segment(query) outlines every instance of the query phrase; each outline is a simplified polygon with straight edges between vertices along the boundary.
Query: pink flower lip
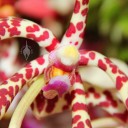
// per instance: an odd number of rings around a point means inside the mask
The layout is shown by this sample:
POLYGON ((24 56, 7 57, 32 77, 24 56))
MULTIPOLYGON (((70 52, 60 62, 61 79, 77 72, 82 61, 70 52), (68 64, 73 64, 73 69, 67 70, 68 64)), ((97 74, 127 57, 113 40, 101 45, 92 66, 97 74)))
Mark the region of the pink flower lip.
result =
POLYGON ((70 85, 70 81, 68 76, 66 75, 62 75, 64 76, 57 76, 53 78, 49 81, 48 85, 45 86, 42 90, 46 92, 47 91, 53 90, 57 91, 58 95, 61 96, 67 91, 68 91, 70 85))

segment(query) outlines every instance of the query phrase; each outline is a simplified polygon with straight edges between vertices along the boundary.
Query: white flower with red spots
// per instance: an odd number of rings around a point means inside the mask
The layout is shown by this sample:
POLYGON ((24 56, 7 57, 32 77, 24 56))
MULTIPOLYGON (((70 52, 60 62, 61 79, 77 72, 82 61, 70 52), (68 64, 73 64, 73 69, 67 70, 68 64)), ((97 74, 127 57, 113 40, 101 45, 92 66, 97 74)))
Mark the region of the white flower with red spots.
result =
POLYGON ((35 23, 22 19, 16 18, 12 18, 2 19, 0 22, 0 27, 1 31, 0 33, 1 39, 12 37, 24 37, 29 38, 34 40, 38 43, 40 47, 46 48, 49 53, 36 59, 27 65, 6 81, 0 86, 0 117, 2 118, 12 101, 15 96, 26 83, 28 83, 31 85, 21 100, 16 109, 13 115, 10 123, 9 128, 20 128, 23 118, 29 106, 32 104, 32 109, 34 114, 37 118, 41 118, 49 115, 61 112, 65 110, 72 110, 72 128, 89 128, 97 126, 101 127, 123 125, 124 125, 125 120, 120 116, 124 116, 127 112, 126 108, 128 108, 128 98, 127 94, 128 86, 128 77, 108 58, 94 51, 78 50, 83 40, 83 35, 86 24, 86 20, 89 0, 76 0, 76 2, 70 24, 60 43, 53 35, 49 30, 41 27, 35 23), (116 92, 113 92, 113 90, 104 89, 104 87, 100 88, 93 86, 92 87, 84 83, 85 81, 81 79, 82 77, 79 72, 79 68, 87 66, 95 66, 101 69, 108 74, 115 84, 116 88, 120 95, 121 100, 116 96, 116 92), (91 122, 90 117, 88 111, 88 106, 94 107, 97 106, 108 112, 111 116, 110 118, 97 119, 97 120, 91 122), (105 119, 109 121, 109 123, 103 123, 105 119), (119 121, 115 120, 118 119, 119 121))

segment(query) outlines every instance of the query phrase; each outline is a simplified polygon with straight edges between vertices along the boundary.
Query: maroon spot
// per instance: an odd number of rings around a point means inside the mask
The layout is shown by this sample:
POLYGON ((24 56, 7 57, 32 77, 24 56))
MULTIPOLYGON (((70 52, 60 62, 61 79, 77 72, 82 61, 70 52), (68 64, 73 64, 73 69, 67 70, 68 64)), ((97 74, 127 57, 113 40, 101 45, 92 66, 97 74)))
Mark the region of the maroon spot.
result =
POLYGON ((11 27, 13 28, 9 28, 8 31, 9 33, 10 31, 10 36, 13 36, 20 35, 21 32, 19 31, 18 30, 16 27, 11 27))
POLYGON ((64 105, 62 108, 62 110, 69 110, 69 105, 64 105))
POLYGON ((38 75, 39 73, 39 69, 37 67, 35 70, 34 77, 38 75))
POLYGON ((26 31, 29 32, 34 32, 39 31, 39 27, 35 24, 32 25, 34 26, 30 26, 26 27, 26 31))
POLYGON ((90 52, 89 55, 89 56, 93 61, 95 58, 95 53, 94 52, 90 52))
POLYGON ((76 89, 75 92, 77 94, 81 95, 85 95, 85 92, 84 91, 80 89, 76 89))
POLYGON ((29 79, 33 76, 32 75, 33 69, 31 67, 30 69, 26 69, 26 78, 29 79))
POLYGON ((105 90, 103 93, 106 97, 108 100, 113 99, 112 95, 111 94, 108 90, 105 90))
POLYGON ((45 40, 49 38, 49 32, 48 31, 44 31, 42 37, 41 35, 42 40, 45 40))
MULTIPOLYGON (((42 90, 38 95, 35 100, 37 107, 38 112, 41 112, 44 108, 45 103, 45 99, 43 95, 43 94, 42 90)), ((33 110, 35 106, 34 105, 33 103, 33 110)), ((31 105, 31 107, 32 107, 32 106, 31 105)))
POLYGON ((115 66, 113 67, 112 68, 112 73, 116 74, 117 72, 117 67, 115 66))
POLYGON ((112 98, 111 102, 112 106, 116 108, 118 105, 115 99, 114 101, 112 98))
POLYGON ((86 92, 85 95, 86 99, 87 98, 89 97, 89 93, 86 92))
POLYGON ((26 80, 24 79, 21 80, 22 86, 25 84, 26 84, 26 80))
POLYGON ((128 116, 128 111, 126 110, 122 113, 115 113, 114 116, 118 117, 120 119, 124 122, 127 122, 128 116))
POLYGON ((8 84, 8 81, 7 80, 3 82, 2 85, 4 85, 8 84))
POLYGON ((106 63, 105 65, 101 59, 98 61, 98 67, 104 70, 105 72, 107 69, 106 63))
MULTIPOLYGON (((74 74, 76 75, 75 78, 75 82, 81 82, 82 83, 81 77, 78 73, 74 74)), ((73 81, 74 81, 74 80, 73 79, 73 81)))
POLYGON ((82 3, 83 5, 88 4, 89 0, 83 0, 82 3))
POLYGON ((72 99, 71 94, 67 93, 64 95, 65 102, 66 100, 66 105, 64 105, 62 109, 65 110, 69 109, 70 104, 71 106, 72 99))
POLYGON ((56 104, 58 100, 58 96, 57 96, 54 98, 46 101, 49 101, 47 103, 46 112, 48 113, 52 112, 55 107, 55 103, 56 104))
POLYGON ((79 13, 80 7, 80 1, 77 0, 75 4, 74 11, 74 13, 79 13))
POLYGON ((69 37, 76 32, 75 27, 73 23, 70 23, 68 30, 66 32, 66 36, 69 37))
POLYGON ((102 107, 109 107, 110 103, 109 105, 109 102, 105 101, 101 102, 98 104, 102 107))
POLYGON ((87 111, 87 105, 83 103, 78 103, 78 102, 74 104, 72 108, 73 112, 74 111, 82 110, 87 111))
POLYGON ((116 79, 116 88, 119 90, 122 88, 123 84, 120 76, 119 75, 116 79))
POLYGON ((0 23, 0 27, 10 28, 8 27, 10 27, 7 22, 7 20, 5 20, 0 23))
POLYGON ((18 20, 13 19, 12 21, 11 19, 12 23, 10 23, 14 26, 20 26, 20 21, 18 20))
POLYGON ((80 120, 81 116, 79 115, 75 115, 77 116, 73 117, 72 123, 74 124, 78 122, 80 120))
POLYGON ((100 94, 95 92, 94 95, 94 96, 96 99, 100 98, 100 94))
POLYGON ((123 76, 122 79, 123 83, 124 82, 128 81, 128 77, 127 76, 123 76))
POLYGON ((79 122, 77 126, 74 128, 85 128, 84 125, 85 124, 81 121, 82 122, 79 122))
POLYGON ((125 77, 120 77, 119 75, 116 79, 116 86, 117 90, 120 90, 122 88, 123 84, 123 81, 124 83, 127 78, 125 80, 125 77))
POLYGON ((88 12, 88 8, 84 8, 86 9, 83 9, 81 13, 83 15, 81 16, 86 16, 88 12))
POLYGON ((74 99, 75 97, 75 93, 74 89, 71 93, 71 103, 74 99))
POLYGON ((72 94, 66 93, 64 97, 64 98, 68 105, 69 104, 70 105, 72 101, 71 96, 71 95, 72 94))
POLYGON ((80 33, 79 37, 82 38, 83 38, 85 33, 83 32, 81 33, 80 33))
POLYGON ((19 86, 17 84, 15 87, 15 96, 19 91, 19 86))
POLYGON ((78 41, 74 43, 76 44, 74 45, 78 45, 78 41))
POLYGON ((32 40, 39 41, 39 37, 35 37, 37 36, 34 34, 27 34, 27 36, 26 34, 27 38, 34 39, 32 40))
POLYGON ((121 75, 125 75, 125 73, 118 69, 118 73, 121 75))
POLYGON ((116 74, 118 70, 117 66, 111 63, 110 66, 112 69, 112 73, 116 74))
POLYGON ((92 128, 91 123, 89 119, 86 119, 85 122, 89 128, 92 128))
POLYGON ((96 90, 92 87, 91 87, 87 90, 90 92, 94 93, 95 91, 96 90))
POLYGON ((109 58, 105 58, 106 62, 106 63, 111 64, 112 62, 109 58))
POLYGON ((0 89, 0 115, 1 113, 2 106, 3 108, 4 106, 6 111, 10 105, 10 102, 7 97, 10 97, 11 100, 11 102, 14 97, 15 91, 14 93, 14 88, 11 86, 10 85, 7 89, 3 88, 0 89))
POLYGON ((30 63, 26 65, 26 68, 31 68, 32 67, 30 63))
POLYGON ((5 35, 5 29, 4 28, 0 26, 0 35, 3 36, 5 35))
POLYGON ((31 109, 33 112, 34 108, 34 103, 32 103, 31 105, 31 109))
POLYGON ((117 107, 118 104, 117 103, 113 98, 112 94, 107 90, 103 92, 103 95, 104 93, 107 99, 108 101, 109 99, 109 101, 113 107, 117 107))
POLYGON ((38 37, 34 34, 27 34, 26 36, 29 38, 34 40, 38 42, 44 41, 49 38, 49 33, 46 31, 44 31, 43 34, 38 37))
POLYGON ((76 26, 79 31, 82 30, 83 26, 83 22, 81 21, 82 22, 78 22, 76 26))
POLYGON ((80 60, 79 61, 79 65, 87 65, 89 61, 89 59, 84 56, 81 56, 80 60))
POLYGON ((59 45, 59 41, 55 38, 52 40, 52 42, 49 47, 48 45, 46 48, 49 52, 50 51, 54 50, 57 45, 58 43, 59 45))
POLYGON ((45 61, 44 62, 44 58, 40 57, 36 59, 36 60, 39 65, 43 65, 45 61))
POLYGON ((16 73, 15 75, 10 78, 10 80, 14 82, 18 82, 19 80, 23 78, 23 74, 20 74, 16 73))

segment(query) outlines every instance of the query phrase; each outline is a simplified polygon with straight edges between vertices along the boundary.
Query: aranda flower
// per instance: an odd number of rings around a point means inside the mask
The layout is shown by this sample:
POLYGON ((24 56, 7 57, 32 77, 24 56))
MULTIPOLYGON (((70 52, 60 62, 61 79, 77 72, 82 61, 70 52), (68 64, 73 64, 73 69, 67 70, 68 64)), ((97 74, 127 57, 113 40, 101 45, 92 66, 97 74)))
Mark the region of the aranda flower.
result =
POLYGON ((53 114, 62 112, 69 109, 72 113, 72 128, 112 127, 121 126, 126 127, 127 123, 127 116, 128 100, 127 89, 128 91, 128 77, 108 58, 101 54, 94 51, 90 51, 80 50, 79 49, 83 40, 83 35, 86 24, 86 20, 88 9, 89 0, 76 0, 76 1, 72 17, 68 28, 60 43, 49 30, 41 27, 37 24, 27 20, 14 17, 7 18, 0 21, 1 33, 1 39, 5 39, 11 37, 24 37, 32 39, 36 41, 39 45, 41 47, 45 48, 49 53, 41 56, 28 64, 7 80, 3 82, 0 87, 0 118, 2 118, 16 95, 26 83, 29 84, 29 88, 19 103, 10 121, 9 128, 20 128, 24 117, 29 106, 32 108, 34 116, 39 119, 53 114), (103 87, 99 88, 95 86, 91 86, 86 84, 79 71, 80 67, 85 67, 88 66, 94 66, 99 68, 105 72, 113 81, 115 85, 116 92, 111 89, 106 89, 103 87), (102 109, 111 116, 102 118, 98 117, 94 120, 91 120, 88 110, 91 107, 98 107, 102 109), (118 98, 117 93, 119 94, 121 98, 118 98), (126 117, 125 121, 122 117, 126 117))

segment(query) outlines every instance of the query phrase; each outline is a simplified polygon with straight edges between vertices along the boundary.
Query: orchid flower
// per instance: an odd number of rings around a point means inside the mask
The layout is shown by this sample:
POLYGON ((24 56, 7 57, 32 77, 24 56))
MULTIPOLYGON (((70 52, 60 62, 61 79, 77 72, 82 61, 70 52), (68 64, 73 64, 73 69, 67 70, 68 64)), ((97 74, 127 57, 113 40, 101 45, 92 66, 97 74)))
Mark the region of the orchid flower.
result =
POLYGON ((85 30, 87 16, 89 0, 76 0, 76 1, 72 17, 69 26, 60 43, 49 30, 41 27, 37 24, 33 22, 23 19, 12 17, 0 20, 0 38, 3 39, 15 37, 23 37, 31 39, 36 41, 39 45, 41 47, 45 48, 49 53, 39 57, 28 64, 7 80, 0 86, 0 118, 2 118, 16 95, 27 82, 30 86, 18 105, 10 121, 9 128, 20 128, 23 119, 26 112, 30 105, 32 109, 34 114, 38 119, 52 114, 59 113, 65 110, 72 110, 72 128, 80 128, 103 127, 107 127, 127 126, 120 116, 124 116, 127 112, 128 104, 128 98, 127 94, 128 86, 128 78, 110 59, 99 53, 94 51, 79 50, 83 40, 84 28, 85 30), (88 86, 82 78, 81 74, 79 72, 79 68, 88 66, 93 66, 97 67, 101 69, 112 79, 115 84, 116 89, 122 99, 118 98, 113 90, 106 89, 93 86, 88 86), (91 122, 88 110, 88 105, 100 107, 109 113, 112 117, 104 118, 99 118, 91 122), (111 123, 108 123, 104 120, 107 120, 111 123))

